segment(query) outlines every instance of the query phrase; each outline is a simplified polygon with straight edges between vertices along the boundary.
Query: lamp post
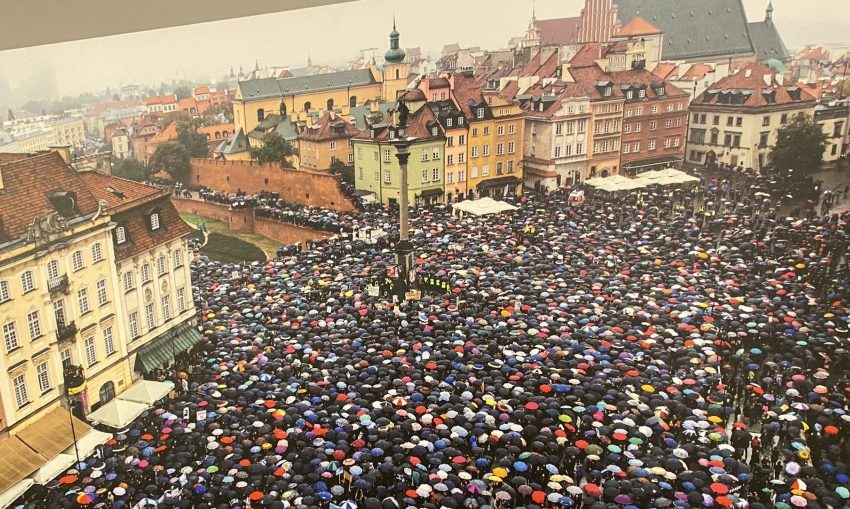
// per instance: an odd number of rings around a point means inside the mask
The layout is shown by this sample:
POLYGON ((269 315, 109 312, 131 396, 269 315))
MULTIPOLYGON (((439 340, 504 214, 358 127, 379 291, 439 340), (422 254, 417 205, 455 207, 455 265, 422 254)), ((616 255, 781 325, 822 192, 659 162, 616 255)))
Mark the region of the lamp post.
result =
POLYGON ((73 415, 73 403, 77 400, 67 391, 68 403, 68 411, 70 424, 71 428, 77 467, 78 469, 81 462, 78 446, 76 433, 73 415))

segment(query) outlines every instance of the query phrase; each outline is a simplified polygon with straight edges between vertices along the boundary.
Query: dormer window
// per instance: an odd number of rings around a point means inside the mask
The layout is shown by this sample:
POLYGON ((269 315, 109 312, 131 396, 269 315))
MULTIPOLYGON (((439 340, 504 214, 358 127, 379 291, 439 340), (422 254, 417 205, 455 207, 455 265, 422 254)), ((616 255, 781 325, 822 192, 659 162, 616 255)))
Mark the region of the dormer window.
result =
POLYGON ((57 212, 63 217, 68 218, 76 216, 79 212, 77 208, 77 200, 76 193, 69 191, 48 192, 47 194, 48 200, 57 212))
POLYGON ((452 118, 448 118, 447 117, 446 122, 447 127, 452 127, 453 123, 453 119, 452 118))
POLYGON ((478 119, 483 119, 484 117, 484 109, 482 106, 481 108, 477 108, 477 110, 476 115, 478 119))
POLYGON ((629 100, 633 99, 633 91, 629 90, 628 92, 627 90, 626 96, 627 100, 629 100))
POLYGON ((662 84, 657 90, 657 95, 661 96, 665 95, 665 88, 662 84))
POLYGON ((458 125, 463 125, 464 123, 464 119, 463 117, 459 117, 458 120, 458 125))
POLYGON ((389 132, 389 139, 393 140, 394 139, 396 138, 396 131, 392 129, 391 129, 387 132, 389 132))
POLYGON ((432 136, 437 136, 438 134, 438 129, 435 125, 431 130, 432 136))
POLYGON ((646 96, 646 90, 644 89, 640 89, 638 92, 638 97, 641 98, 645 98, 646 96))
POLYGON ((606 86, 604 89, 604 96, 607 97, 611 96, 612 92, 612 87, 610 86, 606 86))
POLYGON ((161 226, 160 221, 160 216, 159 212, 155 212, 150 215, 150 228, 152 231, 156 231, 160 229, 161 226))

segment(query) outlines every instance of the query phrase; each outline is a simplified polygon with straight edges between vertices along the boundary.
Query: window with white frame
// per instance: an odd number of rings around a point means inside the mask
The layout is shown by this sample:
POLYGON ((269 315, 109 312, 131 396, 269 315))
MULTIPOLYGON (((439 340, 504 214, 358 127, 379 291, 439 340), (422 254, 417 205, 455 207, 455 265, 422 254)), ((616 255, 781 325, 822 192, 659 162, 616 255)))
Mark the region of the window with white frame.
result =
POLYGON ((642 124, 641 122, 638 122, 634 124, 634 132, 637 133, 641 132, 642 124))
POLYGON ((353 153, 349 153, 348 156, 348 163, 350 164, 354 162, 354 155, 353 153))
POLYGON ((634 153, 638 153, 640 150, 640 142, 634 142, 632 148, 632 152, 634 153))
POLYGON ((450 184, 454 182, 454 176, 453 172, 447 172, 446 175, 446 183, 450 184))
POLYGON ((681 127, 681 118, 676 118, 674 121, 674 126, 677 127, 681 127))
POLYGON ((466 174, 465 170, 460 170, 458 173, 458 181, 459 183, 467 181, 466 180, 466 174))
POLYGON ((600 142, 596 141, 595 141, 593 145, 593 153, 595 154, 599 153, 600 149, 600 142))
POLYGON ((330 150, 336 150, 336 143, 335 141, 331 141, 330 144, 330 150))
POLYGON ((3 333, 5 346, 7 353, 19 347, 19 342, 15 322, 11 321, 3 324, 3 333))
POLYGON ((515 134, 516 130, 516 128, 515 124, 512 123, 508 125, 508 134, 515 134))
POLYGON ((126 271, 123 276, 123 280, 125 292, 130 291, 134 289, 134 279, 132 271, 126 271))
POLYGON ((21 276, 21 285, 23 293, 27 293, 35 289, 35 287, 33 271, 27 269, 21 276))
POLYGON ((41 328, 39 312, 40 311, 36 310, 27 314, 27 319, 29 335, 31 340, 34 340, 42 336, 43 333, 41 328))
POLYGON ((635 109, 635 116, 639 116, 642 115, 642 107, 639 107, 635 109))
POLYGON ((586 120, 584 119, 580 119, 582 120, 578 120, 577 127, 577 132, 580 133, 584 133, 586 130, 586 120))
POLYGON ((665 138, 664 143, 664 148, 670 148, 672 145, 672 139, 670 138, 665 138))
POLYGON ((674 109, 674 107, 672 103, 668 104, 667 103, 666 110, 668 112, 672 112, 674 109))
POLYGON ((463 117, 459 117, 458 120, 458 124, 459 126, 464 124, 464 119, 463 117))
POLYGON ((489 171, 489 165, 484 165, 483 164, 481 173, 483 177, 489 176, 490 172, 489 171))
POLYGON ((101 279, 96 283, 96 287, 98 302, 99 306, 102 306, 108 302, 107 284, 105 279, 101 279))
POLYGON ((48 365, 47 361, 39 363, 36 367, 36 372, 40 391, 44 393, 52 389, 50 379, 48 365))
POLYGON ((172 265, 173 269, 176 269, 182 267, 184 263, 183 257, 183 253, 181 249, 177 249, 172 252, 172 265))
POLYGON ((583 143, 579 142, 576 145, 576 154, 580 155, 585 153, 584 152, 583 147, 583 143))
POLYGON ((431 180, 437 182, 435 181, 440 181, 440 173, 439 168, 435 168, 433 169, 432 170, 432 178, 431 180))
POLYGON ((72 254, 72 268, 75 272, 83 268, 83 258, 82 251, 78 250, 72 254))
POLYGON ((97 354, 96 349, 95 340, 94 336, 88 336, 84 341, 84 349, 86 357, 87 366, 93 366, 97 361, 97 354))
POLYGON ((81 288, 77 293, 80 315, 84 314, 90 311, 90 307, 88 295, 87 288, 81 288))
POLYGON ((676 106, 676 110, 678 111, 682 111, 683 109, 683 105, 682 103, 678 103, 676 106))
POLYGON ((448 127, 452 127, 453 125, 453 119, 451 118, 446 118, 446 126, 448 127))
POLYGON ((678 136, 673 138, 673 145, 674 147, 678 147, 680 143, 680 139, 678 136))
POLYGON ((476 115, 478 119, 483 119, 484 117, 484 112, 485 112, 484 108, 477 108, 477 110, 476 115))
POLYGON ((73 364, 72 352, 71 348, 67 348, 60 351, 60 358, 63 369, 69 367, 73 364))
POLYGON ((103 336, 105 352, 108 357, 117 351, 116 350, 113 335, 112 328, 111 326, 103 329, 103 336))
POLYGON ((170 320, 171 316, 170 296, 166 295, 161 298, 161 306, 162 310, 163 320, 170 320))
POLYGON ((429 182, 429 173, 428 169, 423 169, 421 172, 421 183, 425 183, 429 182))
POLYGON ((503 173, 503 162, 499 161, 496 164, 496 171, 497 175, 502 175, 503 173))
POLYGON ((508 161, 508 165, 507 170, 508 173, 513 173, 514 171, 514 161, 508 161))
POLYGON ((646 90, 642 88, 638 90, 638 97, 641 98, 645 98, 646 96, 646 90))
POLYGON ((127 239, 126 232, 126 226, 118 226, 115 231, 116 243, 119 245, 126 243, 127 239))
POLYGON ((472 166, 470 170, 470 178, 477 178, 478 176, 478 167, 476 166, 472 166))
POLYGON ((157 270, 158 276, 161 276, 167 273, 167 267, 166 258, 164 255, 160 255, 157 260, 157 270))
POLYGON ((648 150, 650 150, 651 151, 656 149, 656 141, 657 140, 653 139, 651 141, 650 139, 648 146, 648 150))
POLYGON ((653 120, 649 123, 650 132, 651 131, 655 131, 657 128, 657 121, 653 120))
POLYGON ((673 123, 672 119, 666 119, 665 122, 665 128, 671 128, 673 124, 673 123))
POLYGON ((554 156, 555 158, 559 158, 561 155, 561 146, 555 146, 554 149, 554 156))
POLYGON ((496 151, 496 155, 503 155, 504 153, 504 144, 502 143, 498 143, 497 146, 496 151))
POLYGON ((624 133, 627 134, 631 133, 631 124, 627 123, 624 126, 624 133))
POLYGON ((178 312, 181 313, 185 311, 186 307, 185 288, 178 288, 177 293, 178 312))
POLYGON ((434 136, 438 136, 439 134, 439 130, 437 126, 433 126, 431 130, 431 135, 434 136))
POLYGON ((571 144, 567 144, 565 147, 565 156, 569 156, 568 157, 572 155, 572 148, 573 148, 571 144))
POLYGON ((478 156, 478 147, 476 146, 472 146, 471 149, 471 157, 473 158, 477 158, 478 156))
POLYGON ((497 125, 497 135, 501 136, 504 135, 504 127, 503 125, 499 125, 498 127, 497 125))
POLYGON ((131 339, 135 339, 139 337, 140 333, 138 319, 138 312, 133 311, 129 315, 129 328, 131 339))
POLYGON ((103 257, 102 247, 100 243, 96 243, 91 247, 92 255, 92 259, 93 263, 101 261, 103 257))
POLYGON ((422 150, 421 157, 421 161, 429 161, 428 150, 427 148, 423 148, 422 150))
POLYGON ((574 132, 575 126, 575 121, 568 121, 570 122, 566 122, 566 134, 571 136, 574 132))
POLYGON ((448 156, 447 154, 447 159, 446 164, 449 165, 453 165, 454 163, 454 156, 453 154, 449 154, 448 156))
POLYGON ((465 161, 465 154, 464 152, 460 152, 459 154, 458 152, 458 163, 464 163, 465 161))
POLYGON ((156 325, 154 306, 151 302, 145 306, 145 310, 147 326, 148 330, 154 329, 156 325))
POLYGON ((629 154, 630 152, 630 144, 627 143, 623 145, 622 153, 625 154, 629 154))
POLYGON ((153 231, 159 230, 161 226, 160 217, 160 216, 159 212, 153 212, 150 216, 150 229, 153 231))
POLYGON ((391 182, 391 174, 390 170, 384 170, 384 183, 386 184, 390 184, 391 182))
POLYGON ((488 157, 490 153, 489 144, 484 144, 482 150, 482 155, 486 157, 487 155, 488 157))
POLYGON ((440 159, 440 155, 441 153, 439 148, 438 147, 434 147, 432 151, 432 160, 436 160, 440 159))
POLYGON ((141 283, 143 284, 148 283, 151 279, 151 271, 150 266, 147 262, 141 266, 140 273, 141 283))
POLYGON ((385 149, 383 154, 383 158, 384 162, 390 162, 390 151, 389 149, 385 149))
POLYGON ((515 153, 515 142, 509 142, 508 145, 508 154, 512 154, 515 153))
POLYGON ((652 106, 651 109, 651 114, 656 114, 658 111, 658 107, 656 106, 652 106))
POLYGON ((460 136, 459 134, 458 143, 460 145, 465 145, 466 136, 462 134, 460 136))
POLYGON ((12 383, 17 408, 20 408, 29 403, 28 391, 25 378, 25 374, 21 374, 13 378, 12 383))
POLYGON ((11 298, 10 286, 8 282, 4 280, 0 282, 0 303, 5 302, 12 299, 11 298))

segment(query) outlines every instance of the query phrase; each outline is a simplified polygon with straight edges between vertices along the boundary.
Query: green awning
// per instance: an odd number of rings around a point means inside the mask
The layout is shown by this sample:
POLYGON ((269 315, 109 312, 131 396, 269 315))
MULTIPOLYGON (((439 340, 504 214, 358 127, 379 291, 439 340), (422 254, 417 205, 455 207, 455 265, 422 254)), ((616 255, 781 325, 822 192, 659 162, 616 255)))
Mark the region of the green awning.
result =
POLYGON ((182 324, 160 335, 139 350, 135 365, 135 370, 148 373, 172 360, 176 354, 187 351, 202 340, 202 335, 198 330, 188 324, 182 324))

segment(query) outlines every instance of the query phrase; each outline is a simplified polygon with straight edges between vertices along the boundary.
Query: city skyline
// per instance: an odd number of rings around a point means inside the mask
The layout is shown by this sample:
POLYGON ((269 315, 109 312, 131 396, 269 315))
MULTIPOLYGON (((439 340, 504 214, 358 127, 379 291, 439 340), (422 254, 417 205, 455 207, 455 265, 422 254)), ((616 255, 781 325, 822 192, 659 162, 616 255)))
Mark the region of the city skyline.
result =
MULTIPOLYGON (((509 39, 524 33, 532 13, 533 1, 495 0, 487 3, 473 2, 460 4, 437 0, 421 13, 411 0, 395 3, 384 0, 361 0, 356 2, 229 20, 0 52, 0 68, 5 69, 8 89, 18 91, 18 99, 42 99, 45 94, 59 97, 135 84, 171 83, 175 79, 216 82, 233 66, 237 73, 241 65, 248 72, 257 61, 262 66, 304 66, 309 56, 314 63, 339 65, 353 58, 359 49, 374 47, 382 50, 387 47, 387 39, 394 14, 398 22, 402 47, 421 47, 424 53, 434 56, 444 44, 458 42, 462 47, 479 46, 483 49, 498 49, 506 46, 509 39), (364 13, 372 17, 367 30, 349 31, 351 21, 364 13), (290 36, 297 44, 286 44, 290 36), (447 12, 455 12, 451 17, 443 16, 447 12), (473 26, 468 19, 476 19, 473 26)), ((850 29, 850 18, 841 15, 820 20, 821 10, 815 12, 788 0, 774 0, 775 20, 789 49, 797 49, 807 43, 843 42, 839 38, 850 29)), ((543 19, 578 15, 583 3, 579 1, 537 0, 536 5, 537 18, 543 19)), ((762 20, 767 2, 762 0, 744 0, 748 20, 762 20)), ((848 10, 840 0, 822 0, 828 11, 848 10)), ((0 103, 4 88, 0 82, 0 103)))

